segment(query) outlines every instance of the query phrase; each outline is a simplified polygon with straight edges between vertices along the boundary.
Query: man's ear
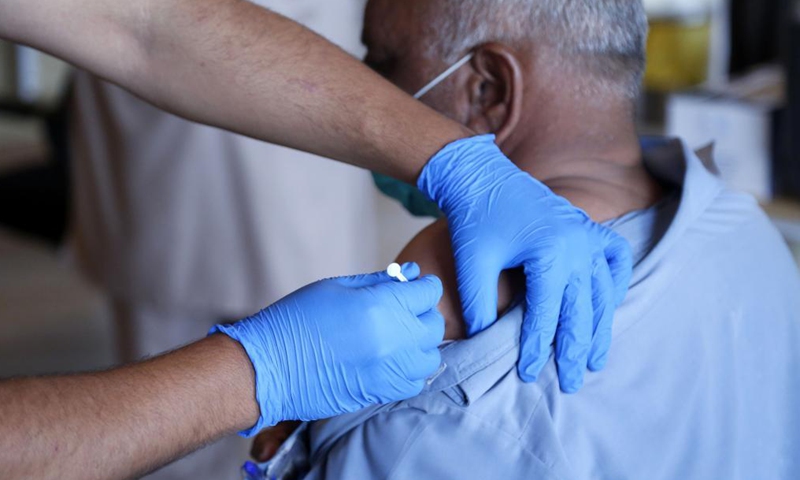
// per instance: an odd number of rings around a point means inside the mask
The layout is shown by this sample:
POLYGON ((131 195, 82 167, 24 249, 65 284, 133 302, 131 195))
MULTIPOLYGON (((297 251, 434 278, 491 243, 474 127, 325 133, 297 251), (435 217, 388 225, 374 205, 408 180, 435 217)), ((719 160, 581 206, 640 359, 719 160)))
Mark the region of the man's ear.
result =
POLYGON ((522 67, 515 51, 506 45, 495 43, 489 43, 477 48, 471 61, 473 69, 468 86, 470 98, 470 115, 466 126, 477 132, 494 133, 497 137, 497 143, 500 144, 510 136, 519 122, 523 103, 523 80, 522 67))

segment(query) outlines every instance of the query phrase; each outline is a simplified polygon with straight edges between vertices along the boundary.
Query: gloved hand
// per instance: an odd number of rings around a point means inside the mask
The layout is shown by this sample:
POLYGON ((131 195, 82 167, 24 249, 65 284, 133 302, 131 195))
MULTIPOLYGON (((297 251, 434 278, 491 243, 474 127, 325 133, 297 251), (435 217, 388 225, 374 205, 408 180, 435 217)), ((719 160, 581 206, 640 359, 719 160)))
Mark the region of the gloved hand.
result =
POLYGON ((597 371, 606 366, 614 312, 626 295, 632 271, 632 259, 629 244, 618 235, 592 222, 586 214, 511 163, 494 143, 494 135, 484 135, 454 142, 437 154, 424 169, 418 181, 419 189, 438 204, 447 217, 452 239, 459 292, 469 334, 473 335, 489 327, 496 319, 498 277, 502 270, 523 266, 527 282, 526 307, 518 369, 521 380, 534 382, 550 355, 550 347, 554 340, 560 385, 564 392, 573 393, 582 387, 586 368, 597 371))
MULTIPOLYGON (((438 348, 444 337, 444 319, 435 309, 442 295, 442 284, 435 276, 426 276, 408 283, 396 283, 382 272, 375 274, 325 280, 299 290, 250 318, 232 325, 217 325, 209 334, 222 332, 242 344, 254 367, 257 399, 261 412, 259 423, 241 434, 252 437, 264 428, 285 420, 314 420, 356 411, 370 405, 408 399, 420 393, 426 379, 440 367, 441 357, 438 348)), ((406 263, 403 274, 410 279, 419 277, 419 266, 406 263)))

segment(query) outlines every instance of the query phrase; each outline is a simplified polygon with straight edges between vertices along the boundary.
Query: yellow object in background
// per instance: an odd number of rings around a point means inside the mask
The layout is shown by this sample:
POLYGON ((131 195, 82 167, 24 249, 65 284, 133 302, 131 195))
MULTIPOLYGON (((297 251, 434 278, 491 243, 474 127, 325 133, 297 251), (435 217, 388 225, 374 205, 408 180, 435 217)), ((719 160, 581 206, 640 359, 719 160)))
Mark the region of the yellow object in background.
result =
POLYGON ((647 45, 648 63, 644 83, 648 91, 665 92, 683 89, 704 83, 708 75, 711 23, 710 17, 701 16, 693 18, 655 18, 650 20, 650 32, 647 45))

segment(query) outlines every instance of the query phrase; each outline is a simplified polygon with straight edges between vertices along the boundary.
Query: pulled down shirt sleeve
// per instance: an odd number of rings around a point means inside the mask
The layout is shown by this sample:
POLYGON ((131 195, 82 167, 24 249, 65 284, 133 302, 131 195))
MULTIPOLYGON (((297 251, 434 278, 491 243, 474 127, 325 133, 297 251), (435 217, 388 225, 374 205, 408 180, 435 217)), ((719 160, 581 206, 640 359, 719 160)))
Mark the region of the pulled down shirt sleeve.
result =
POLYGON ((307 479, 388 479, 430 478, 455 480, 501 478, 549 479, 566 478, 563 474, 556 473, 552 465, 547 465, 523 444, 520 439, 494 428, 485 421, 462 410, 455 410, 451 413, 427 413, 412 407, 375 416, 352 430, 339 440, 324 459, 316 464, 307 479))

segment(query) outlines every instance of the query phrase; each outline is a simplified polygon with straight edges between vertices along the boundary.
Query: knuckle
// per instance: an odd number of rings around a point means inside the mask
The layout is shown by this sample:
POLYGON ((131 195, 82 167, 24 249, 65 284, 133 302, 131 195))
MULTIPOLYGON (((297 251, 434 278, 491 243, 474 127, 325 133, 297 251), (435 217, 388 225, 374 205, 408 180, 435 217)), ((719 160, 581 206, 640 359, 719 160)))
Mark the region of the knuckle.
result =
POLYGON ((554 332, 557 327, 560 314, 557 307, 562 303, 560 298, 551 297, 546 299, 538 304, 530 305, 527 307, 530 320, 525 325, 531 334, 541 334, 554 332))

